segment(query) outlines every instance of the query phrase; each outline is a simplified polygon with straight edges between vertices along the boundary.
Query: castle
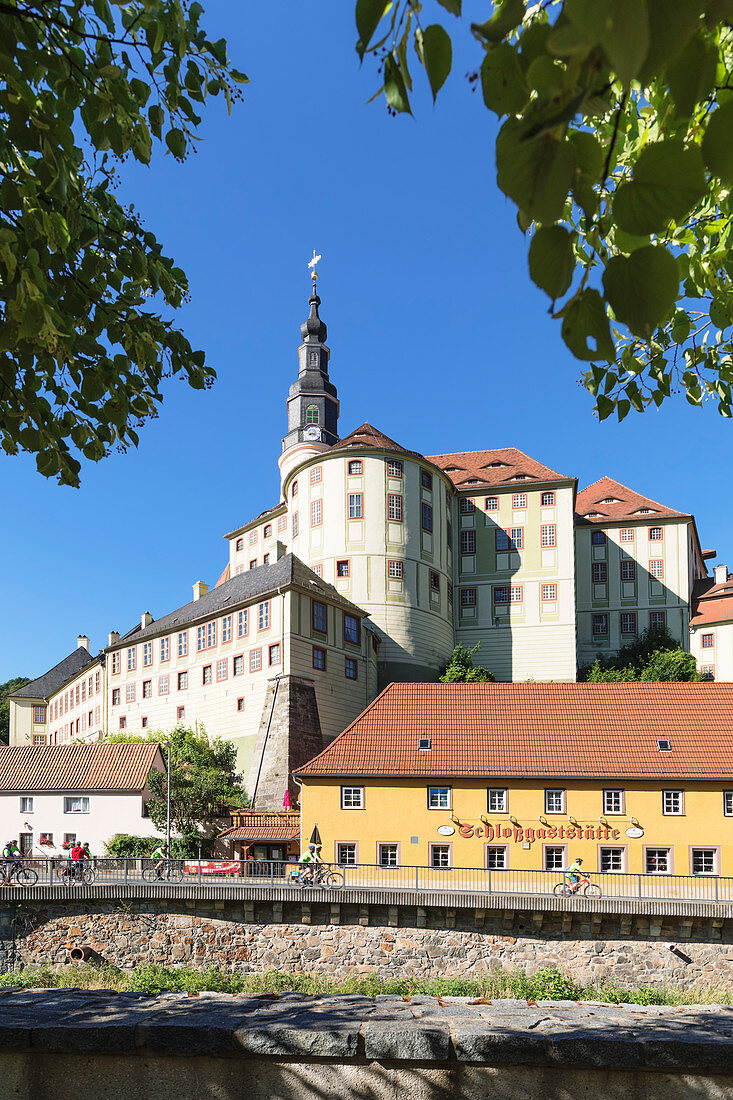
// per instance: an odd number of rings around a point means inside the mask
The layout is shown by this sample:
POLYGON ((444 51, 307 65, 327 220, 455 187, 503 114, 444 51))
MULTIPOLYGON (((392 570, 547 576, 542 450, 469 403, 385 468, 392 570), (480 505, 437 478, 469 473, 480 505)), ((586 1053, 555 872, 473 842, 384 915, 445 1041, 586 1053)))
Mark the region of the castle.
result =
POLYGON ((148 611, 123 635, 110 631, 107 646, 94 657, 84 635, 67 658, 11 697, 11 744, 58 744, 77 738, 93 740, 115 731, 170 728, 177 722, 202 723, 210 734, 233 740, 250 793, 262 807, 280 806, 292 772, 345 728, 387 682, 434 680, 458 643, 481 646, 477 659, 501 681, 574 681, 579 667, 612 653, 649 626, 664 626, 696 657, 709 678, 733 680, 733 583, 722 565, 709 577, 706 563, 716 552, 702 549, 693 515, 667 507, 607 477, 578 491, 577 478, 553 470, 513 447, 427 456, 407 449, 367 423, 340 437, 338 392, 328 376, 330 355, 315 282, 298 352, 299 370, 287 399, 288 426, 279 460, 281 491, 278 503, 227 533, 228 561, 214 588, 197 581, 191 602, 154 620, 148 611))

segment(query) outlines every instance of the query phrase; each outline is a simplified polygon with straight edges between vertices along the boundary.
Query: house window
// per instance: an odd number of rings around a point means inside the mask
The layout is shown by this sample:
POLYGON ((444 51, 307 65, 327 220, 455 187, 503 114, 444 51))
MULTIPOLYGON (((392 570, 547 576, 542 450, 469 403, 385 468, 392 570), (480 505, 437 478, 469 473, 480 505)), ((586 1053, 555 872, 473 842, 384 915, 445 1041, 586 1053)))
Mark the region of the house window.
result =
POLYGON ((247 635, 248 631, 248 609, 243 609, 238 612, 237 617, 237 635, 239 639, 247 635))
POLYGON ((471 530, 466 531, 461 531, 460 535, 461 545, 461 554, 474 554, 476 550, 476 538, 475 531, 471 530))
POLYGON ((320 415, 318 406, 314 404, 310 404, 306 407, 305 416, 305 421, 306 425, 318 425, 320 422, 320 415))
POLYGON ((545 870, 550 871, 559 871, 563 870, 565 861, 565 850, 564 846, 547 846, 545 849, 544 860, 545 870))
POLYGON ((164 663, 168 661, 170 657, 170 637, 165 637, 160 640, 160 661, 164 663))
POLYGON ((492 511, 497 511, 499 507, 499 501, 497 496, 489 496, 485 498, 485 509, 487 512, 492 511))
POLYGON ((242 551, 243 549, 243 539, 239 537, 236 541, 235 547, 236 551, 242 551))
POLYGON ((357 680, 358 676, 358 665, 356 660, 347 656, 345 659, 345 678, 352 680, 357 680))
POLYGON ((119 688, 114 688, 112 691, 112 705, 115 706, 119 705, 121 700, 121 693, 119 688))
POLYGON ((439 592, 440 588, 440 580, 439 575, 437 572, 430 570, 430 585, 431 591, 439 592))
POLYGON ((321 602, 316 601, 312 601, 312 627, 314 631, 321 633, 327 633, 327 605, 321 602))
POLYGON ((177 690, 188 690, 188 671, 182 671, 177 674, 177 690))
POLYGON ((177 706, 177 721, 179 722, 185 719, 185 706, 177 706))
POLYGON ((471 514, 475 512, 475 503, 473 499, 465 497, 460 499, 460 512, 463 514, 471 514))
POLYGON ((403 465, 402 461, 396 460, 391 460, 387 462, 387 468, 388 476, 396 478, 402 478, 403 474, 403 465))
POLYGON ((552 813, 565 814, 565 789, 552 789, 545 789, 544 796, 544 805, 545 813, 552 813))
POLYGON ((350 564, 349 560, 338 560, 336 563, 336 574, 337 578, 348 578, 350 575, 350 564))
POLYGON ((249 563, 249 570, 254 570, 257 566, 257 559, 251 559, 249 563))
POLYGON ((318 563, 320 564, 315 564, 311 567, 314 574, 318 577, 322 579, 323 575, 323 563, 318 563))
POLYGON ((706 633, 701 635, 701 644, 702 648, 710 648, 714 647, 714 633, 706 633))
POLYGON ((541 546, 544 548, 556 546, 556 524, 541 525, 541 546))
POLYGON ((259 603, 258 608, 258 631, 262 631, 268 629, 270 625, 270 600, 266 600, 259 603))
POLYGON ((314 646, 312 652, 312 665, 315 670, 326 671, 326 650, 321 647, 314 646))
POLYGON ((663 527, 649 527, 649 541, 661 541, 663 538, 663 527))
POLYGON ((275 643, 268 646, 268 658, 269 666, 276 666, 280 664, 281 656, 280 643, 275 643))
POLYGON ((506 846, 486 846, 486 869, 491 870, 505 869, 508 867, 507 850, 506 846))
POLYGON ((101 674, 98 670, 95 674, 95 693, 98 693, 100 691, 101 683, 101 674))
POLYGON ((546 491, 541 494, 541 506, 546 507, 555 505, 555 491, 546 491))
POLYGON ((653 578, 662 579, 664 576, 664 563, 663 559, 651 559, 649 562, 649 573, 653 578))
POLYGON ((667 847, 663 848, 647 848, 645 852, 645 872, 648 874, 667 873, 671 870, 670 848, 667 847))
POLYGON ((447 519, 446 526, 446 541, 448 548, 452 550, 453 545, 452 530, 452 523, 447 519))
POLYGON ((594 530, 591 534, 591 541, 592 545, 605 545, 606 541, 606 535, 604 531, 598 530, 594 530))
POLYGON ((624 789, 603 789, 603 814, 624 814, 624 789))
POLYGON ((432 475, 428 472, 424 470, 421 470, 421 486, 428 490, 432 490, 433 480, 432 475))
POLYGON ((593 615, 592 623, 593 635, 595 636, 608 634, 608 616, 606 613, 593 615))
POLYGON ((403 579, 404 575, 404 562, 396 560, 388 560, 388 577, 394 579, 403 579))
POLYGON ((322 499, 312 500, 310 505, 311 513, 311 527, 321 526, 322 522, 322 499))
POLYGON ((635 562, 631 560, 621 560, 621 581, 635 581, 635 562))
POLYGON ((667 739, 661 739, 657 740, 658 750, 667 752, 671 751, 671 742, 667 739))
POLYGON ((249 666, 250 674, 261 670, 262 666, 262 653, 260 647, 250 650, 249 659, 249 666))
POLYGON ((312 468, 311 468, 309 476, 310 484, 319 484, 322 480, 322 466, 317 466, 312 468))
POLYGON ((269 539, 272 535, 272 524, 266 524, 263 529, 263 539, 269 539))
POLYGON ((217 625, 216 621, 209 622, 206 627, 207 641, 207 648, 212 648, 216 646, 217 642, 217 625))
POLYGON ((476 594, 477 590, 474 588, 461 588, 461 606, 463 607, 476 606, 476 594))
POLYGON ((448 786, 431 786, 427 788, 428 804, 428 808, 443 810, 451 808, 451 788, 448 786))
POLYGON ((348 476, 360 476, 363 472, 363 465, 361 460, 351 460, 348 464, 348 476))
POLYGON ((46 738, 45 734, 33 734, 33 744, 36 745, 46 744, 46 738))
POLYGON ((126 684, 126 699, 127 703, 135 701, 135 684, 126 684))
POLYGON ((243 712, 245 708, 244 705, 244 699, 245 698, 241 697, 237 699, 237 704, 236 706, 237 712, 243 712))
POLYGON ((683 790, 664 790, 662 793, 662 811, 664 815, 669 815, 680 816, 684 815, 684 794, 683 790))
POLYGON ((701 665, 699 670, 705 680, 710 681, 715 681, 715 666, 706 664, 707 665, 701 665))
POLYGON ((360 621, 358 617, 344 613, 344 640, 353 644, 360 645, 360 621))
POLYGON ((206 629, 204 625, 197 626, 197 651, 203 651, 206 647, 206 629))
POLYGON ((298 483, 297 479, 293 482, 291 490, 291 496, 294 497, 298 494, 298 483))
POLYGON ((515 493, 512 497, 512 509, 525 509, 527 506, 527 493, 515 493))
POLYGON ((621 614, 621 634, 637 634, 637 612, 627 612, 621 614))
POLYGON ((620 542, 625 543, 634 542, 634 528, 628 528, 626 529, 620 529, 620 542))
POLYGON ((487 811, 490 813, 507 813, 507 788, 489 788, 487 792, 487 811))
POLYGON ((217 683, 226 680, 228 676, 228 659, 225 658, 217 661, 217 683))
POLYGON ((421 510, 421 521, 422 529, 427 532, 432 532, 433 528, 433 512, 432 505, 426 503, 422 503, 421 510))
POLYGON ((555 583, 541 585, 541 597, 542 601, 554 601, 557 597, 557 588, 555 583))
POLYGON ((251 546, 256 545, 258 537, 258 533, 256 529, 249 532, 249 545, 251 546))
POLYGON ((20 796, 20 810, 21 814, 32 813, 34 812, 34 800, 32 796, 20 796))
POLYGON ((278 519, 278 531, 280 532, 285 531, 287 524, 287 515, 281 515, 278 519))
POLYGON ((450 868, 450 858, 451 848, 450 844, 430 844, 430 865, 434 868, 450 868))
POLYGON ((159 695, 167 695, 169 692, 169 674, 159 676, 159 695))
POLYGON ((142 653, 143 651, 143 666, 146 667, 152 664, 153 657, 152 652, 152 642, 146 642, 143 645, 142 653))
POLYGON ((33 722, 36 724, 44 724, 46 721, 46 705, 34 705, 33 710, 33 722))
POLYGON ((624 861, 625 849, 622 847, 601 847, 599 853, 599 871, 604 872, 620 872, 624 871, 624 861))
POLYGON ((605 562, 600 562, 598 563, 593 563, 592 568, 592 578, 594 583, 605 583, 607 580, 607 566, 605 562))
POLYGON ((396 522, 403 522, 403 498, 401 494, 394 494, 390 493, 388 496, 388 520, 396 522))
POLYGON ((243 655, 239 654, 233 658, 233 676, 243 675, 244 671, 244 660, 243 655))
POLYGON ((232 615, 228 615, 223 617, 221 623, 221 640, 223 644, 232 641, 232 615))
POLYGON ((350 842, 345 843, 338 843, 336 847, 336 854, 337 864, 344 866, 355 866, 357 863, 357 847, 356 843, 350 842))
POLYGON ((510 586, 496 586, 494 589, 494 603, 518 603, 522 602, 523 596, 523 586, 519 585, 514 585, 510 586))
POLYGON ((127 670, 132 671, 136 669, 136 647, 131 647, 127 649, 127 670))
POLYGON ((717 875, 717 848, 691 848, 691 869, 693 875, 717 875))
POLYGON ((380 843, 378 846, 378 861, 380 866, 385 867, 397 867, 399 864, 399 845, 395 843, 380 843))
POLYGON ((363 493, 348 493, 348 515, 349 519, 359 519, 363 518, 363 493))
POLYGON ((650 622, 650 628, 655 629, 664 629, 666 625, 666 612, 662 611, 652 611, 649 618, 650 622))
POLYGON ((298 514, 297 512, 292 515, 292 537, 294 538, 298 536, 299 530, 298 514))
POLYGON ((83 796, 69 796, 64 798, 64 814, 75 813, 89 813, 90 805, 90 801, 89 797, 83 796))
POLYGON ((147 716, 142 716, 141 721, 141 728, 147 728, 148 726, 148 720, 147 716))
POLYGON ((341 809, 365 809, 365 788, 362 786, 341 786, 341 809))

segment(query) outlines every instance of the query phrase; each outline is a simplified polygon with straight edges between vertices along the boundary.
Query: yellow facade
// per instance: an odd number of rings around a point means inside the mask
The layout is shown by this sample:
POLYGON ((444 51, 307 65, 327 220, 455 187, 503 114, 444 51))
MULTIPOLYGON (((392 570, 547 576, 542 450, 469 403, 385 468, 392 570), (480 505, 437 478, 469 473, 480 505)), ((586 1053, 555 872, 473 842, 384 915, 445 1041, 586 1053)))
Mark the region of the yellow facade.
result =
POLYGON ((324 858, 335 863, 382 864, 397 857, 397 866, 440 866, 476 868, 501 867, 511 870, 560 870, 580 856, 586 872, 615 871, 631 873, 733 875, 733 780, 725 781, 573 779, 511 780, 383 778, 320 778, 303 776, 302 800, 303 838, 309 837, 316 822, 322 838, 324 858), (358 795, 344 795, 344 790, 363 790, 363 808, 342 808, 344 801, 359 803, 358 795), (559 800, 552 792, 560 792, 564 812, 547 812, 547 806, 559 800), (500 805, 505 791, 504 811, 489 811, 489 804, 500 805), (503 849, 503 855, 487 854, 487 849, 503 849))

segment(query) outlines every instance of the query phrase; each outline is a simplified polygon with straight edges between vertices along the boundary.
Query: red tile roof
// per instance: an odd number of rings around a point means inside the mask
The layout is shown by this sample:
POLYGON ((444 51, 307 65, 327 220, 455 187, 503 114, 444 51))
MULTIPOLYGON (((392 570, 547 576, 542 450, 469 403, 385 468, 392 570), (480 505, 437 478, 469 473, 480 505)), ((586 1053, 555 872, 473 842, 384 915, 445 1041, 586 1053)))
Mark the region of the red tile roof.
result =
POLYGON ((300 776, 499 777, 572 777, 733 778, 733 683, 622 683, 614 684, 560 683, 504 683, 448 684, 400 683, 390 685, 328 748, 295 773, 300 776), (671 751, 659 751, 656 740, 670 740, 671 751), (419 750, 419 738, 430 738, 431 749, 419 750))
POLYGON ((395 441, 366 422, 333 445, 328 453, 335 451, 368 447, 385 450, 414 454, 418 453, 403 447, 395 441))
POLYGON ((470 489, 474 485, 488 485, 493 486, 512 485, 519 476, 523 480, 536 482, 574 480, 553 470, 531 458, 516 448, 501 448, 499 449, 426 456, 433 463, 444 471, 458 489, 470 489))
POLYGON ((258 840, 289 840, 298 838, 300 834, 299 826, 282 825, 260 826, 251 825, 249 826, 235 826, 228 829, 219 834, 219 838, 229 839, 258 840))
POLYGON ((80 791, 143 791, 148 774, 156 762, 162 768, 164 764, 158 743, 123 743, 119 744, 75 744, 55 746, 0 746, 0 792, 80 791))
POLYGON ((225 567, 214 586, 216 588, 230 579, 230 562, 225 567))
POLYGON ((693 590, 690 625, 694 627, 733 620, 733 575, 724 582, 716 585, 713 576, 696 582, 693 590))
POLYGON ((670 518, 691 518, 689 514, 677 511, 659 503, 631 489, 608 476, 604 476, 593 484, 579 491, 576 500, 576 524, 602 524, 627 520, 646 522, 670 518), (640 509, 650 509, 649 512, 638 514, 640 509), (604 503, 608 499, 616 503, 604 503))

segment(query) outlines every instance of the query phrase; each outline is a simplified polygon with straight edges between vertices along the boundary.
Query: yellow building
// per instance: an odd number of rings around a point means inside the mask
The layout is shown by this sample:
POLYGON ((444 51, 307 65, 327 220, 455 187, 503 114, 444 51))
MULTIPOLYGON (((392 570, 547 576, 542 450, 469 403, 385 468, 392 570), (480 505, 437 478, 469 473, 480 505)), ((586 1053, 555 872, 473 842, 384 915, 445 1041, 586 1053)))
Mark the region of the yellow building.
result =
POLYGON ((733 684, 673 683, 572 684, 550 683, 404 684, 391 684, 330 746, 295 774, 302 787, 303 838, 318 824, 325 859, 344 865, 411 866, 561 871, 580 856, 586 871, 675 875, 733 875, 733 684))

